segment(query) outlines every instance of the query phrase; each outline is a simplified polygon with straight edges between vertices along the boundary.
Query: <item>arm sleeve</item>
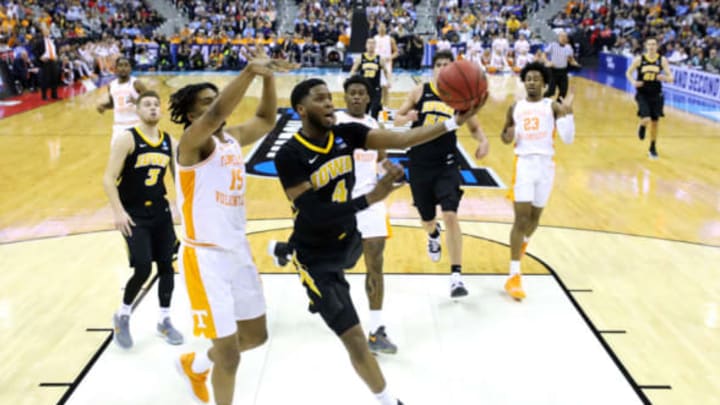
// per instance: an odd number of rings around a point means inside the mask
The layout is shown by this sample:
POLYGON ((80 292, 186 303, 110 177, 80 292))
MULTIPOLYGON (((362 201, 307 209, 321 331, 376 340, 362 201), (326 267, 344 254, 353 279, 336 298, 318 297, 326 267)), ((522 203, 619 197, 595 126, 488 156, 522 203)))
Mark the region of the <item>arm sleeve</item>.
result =
POLYGON ((568 114, 556 120, 556 127, 559 135, 562 141, 567 144, 571 144, 573 142, 575 134, 575 127, 574 118, 572 114, 568 114))
POLYGON ((368 134, 371 128, 359 123, 347 123, 338 125, 335 129, 336 136, 342 136, 352 149, 360 148, 361 149, 366 149, 367 134, 368 134))

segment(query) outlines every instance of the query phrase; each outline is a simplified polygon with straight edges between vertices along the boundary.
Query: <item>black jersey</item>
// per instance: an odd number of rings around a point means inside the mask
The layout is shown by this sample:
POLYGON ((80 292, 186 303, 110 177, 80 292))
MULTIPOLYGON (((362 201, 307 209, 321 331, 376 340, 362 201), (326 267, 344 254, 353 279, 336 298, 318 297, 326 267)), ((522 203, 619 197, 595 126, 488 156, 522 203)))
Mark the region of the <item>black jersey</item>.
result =
MULTIPOLYGON (((408 152, 411 167, 421 167, 434 168, 455 165, 458 163, 457 154, 458 153, 456 144, 457 140, 455 131, 451 131, 435 139, 425 143, 412 147, 408 152)), ((418 120, 412 123, 412 127, 427 126, 442 122, 453 117, 454 113, 453 109, 442 101, 435 86, 430 82, 424 84, 422 94, 420 99, 414 107, 418 112, 418 120)))
MULTIPOLYGON (((369 127, 356 123, 347 123, 333 126, 327 139, 319 146, 298 132, 280 148, 274 160, 280 180, 285 189, 293 187, 304 182, 310 182, 313 188, 312 192, 316 193, 321 201, 326 202, 344 203, 351 199, 351 192, 355 183, 353 149, 364 148, 369 127)), ((299 248, 323 251, 341 247, 357 232, 355 214, 350 214, 340 218, 330 218, 324 223, 314 223, 297 213, 293 206, 295 217, 293 233, 290 240, 299 248)))
POLYGON ((373 58, 369 58, 367 54, 363 53, 361 57, 360 70, 360 74, 368 80, 370 84, 373 89, 380 89, 380 56, 376 54, 373 58))
POLYGON ((661 61, 662 57, 658 55, 654 60, 649 58, 644 53, 641 57, 641 61, 637 71, 637 80, 642 81, 643 85, 638 88, 638 92, 648 96, 659 96, 662 91, 662 87, 661 82, 656 78, 662 71, 662 65, 661 61))
POLYGON ((134 142, 134 151, 126 157, 120 177, 117 181, 119 196, 122 203, 126 210, 134 208, 149 207, 159 202, 165 202, 166 189, 164 182, 164 177, 171 160, 171 139, 169 135, 161 131, 159 142, 151 143, 138 128, 129 129, 133 136, 134 142))

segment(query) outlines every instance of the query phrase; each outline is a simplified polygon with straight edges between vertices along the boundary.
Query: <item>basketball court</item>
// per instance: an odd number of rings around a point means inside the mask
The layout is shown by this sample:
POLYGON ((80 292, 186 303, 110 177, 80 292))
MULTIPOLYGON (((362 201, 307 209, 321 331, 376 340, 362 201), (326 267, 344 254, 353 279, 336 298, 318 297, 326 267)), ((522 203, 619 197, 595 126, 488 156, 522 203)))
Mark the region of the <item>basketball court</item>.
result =
MULTIPOLYGON (((387 242, 385 312, 389 335, 400 346, 398 355, 379 357, 391 388, 406 404, 708 404, 720 398, 720 367, 718 301, 720 294, 720 179, 715 151, 720 150, 720 124, 710 119, 720 106, 703 104, 702 114, 666 105, 666 117, 660 122, 659 161, 647 160, 647 144, 637 140, 634 95, 587 78, 573 77, 577 134, 574 145, 559 145, 555 189, 523 263, 528 298, 520 304, 504 296, 502 288, 509 261, 508 240, 513 208, 505 196, 512 177, 513 150, 498 138, 508 106, 520 92, 515 76, 491 76, 490 99, 478 117, 491 142, 489 157, 477 162, 472 158, 476 145, 464 128, 457 135, 465 160, 463 175, 466 192, 459 211, 464 235, 464 266, 470 297, 457 303, 449 298, 447 258, 432 264, 425 251, 426 240, 406 186, 387 199, 395 235, 387 242)), ((125 352, 111 342, 111 317, 120 302, 121 288, 130 274, 120 233, 112 230, 112 215, 100 183, 108 155, 112 114, 98 115, 94 105, 107 94, 101 89, 75 92, 59 102, 33 105, 0 121, 0 274, 0 372, 3 377, 0 404, 181 404, 193 402, 172 363, 180 352, 207 347, 207 342, 192 337, 183 282, 177 276, 172 319, 189 340, 183 347, 170 347, 155 335, 157 288, 151 281, 130 320, 136 347, 125 352)), ((352 371, 342 346, 320 320, 307 312, 305 294, 290 266, 276 269, 265 252, 268 240, 287 238, 291 226, 289 205, 268 163, 271 152, 296 126, 291 115, 266 138, 244 151, 248 160, 247 204, 251 247, 262 276, 268 304, 269 342, 243 356, 237 381, 235 404, 370 404, 373 398, 352 371)), ((344 76, 319 69, 277 77, 279 108, 287 107, 291 87, 309 75, 326 78, 339 108, 343 106, 341 87, 344 76)), ((232 75, 142 76, 162 95, 165 109, 169 94, 184 84, 207 80, 223 87, 232 75)), ((429 77, 411 72, 394 75, 390 106, 397 108, 414 84, 429 77)), ((261 88, 255 82, 229 123, 242 122, 254 113, 261 88)), ((361 321, 368 320, 362 274, 349 276, 361 321)), ((177 137, 181 130, 164 115, 160 127, 177 137)), ((174 188, 169 184, 169 198, 174 201, 174 188)), ((352 273, 363 272, 362 261, 352 273)), ((35 103, 31 95, 21 103, 35 103)))

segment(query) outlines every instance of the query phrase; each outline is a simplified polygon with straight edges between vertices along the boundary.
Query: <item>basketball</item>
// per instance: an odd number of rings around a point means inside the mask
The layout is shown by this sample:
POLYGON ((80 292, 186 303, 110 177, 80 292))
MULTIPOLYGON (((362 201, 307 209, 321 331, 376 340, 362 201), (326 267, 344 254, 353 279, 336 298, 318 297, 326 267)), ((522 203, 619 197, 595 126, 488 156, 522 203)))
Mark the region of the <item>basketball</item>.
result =
POLYGON ((477 63, 467 60, 458 60, 444 67, 439 73, 437 81, 437 87, 441 100, 456 110, 461 111, 466 111, 470 109, 482 99, 487 96, 488 88, 487 80, 484 72, 477 63))

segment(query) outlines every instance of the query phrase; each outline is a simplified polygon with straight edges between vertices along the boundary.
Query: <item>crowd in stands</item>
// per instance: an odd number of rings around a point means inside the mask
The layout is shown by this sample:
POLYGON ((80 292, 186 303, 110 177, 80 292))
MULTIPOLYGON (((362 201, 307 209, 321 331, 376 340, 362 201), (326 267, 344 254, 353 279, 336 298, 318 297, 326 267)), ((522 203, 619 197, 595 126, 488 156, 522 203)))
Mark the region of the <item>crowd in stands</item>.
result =
POLYGON ((475 61, 483 66, 489 73, 513 71, 518 71, 526 64, 535 59, 535 51, 540 50, 540 42, 529 29, 527 20, 530 13, 537 11, 544 2, 519 0, 460 2, 456 0, 440 0, 435 23, 436 33, 435 41, 438 50, 445 49, 450 50, 455 54, 475 61))
POLYGON ((629 55, 639 55, 643 50, 644 41, 649 38, 655 38, 659 46, 659 52, 667 58, 671 64, 677 64, 720 74, 720 58, 717 51, 720 46, 720 1, 695 0, 651 1, 638 1, 571 0, 562 12, 552 20, 552 26, 570 32, 576 40, 583 43, 590 54, 603 50, 629 55))
POLYGON ((146 37, 151 35, 162 19, 157 13, 140 0, 62 0, 50 1, 29 0, 17 1, 11 0, 0 3, 0 50, 13 50, 13 57, 9 64, 11 76, 25 89, 33 90, 37 87, 38 55, 32 55, 32 41, 42 39, 42 26, 48 27, 50 36, 57 49, 61 75, 61 81, 65 84, 70 84, 76 80, 93 76, 111 75, 117 57, 141 44, 147 42, 146 37))

